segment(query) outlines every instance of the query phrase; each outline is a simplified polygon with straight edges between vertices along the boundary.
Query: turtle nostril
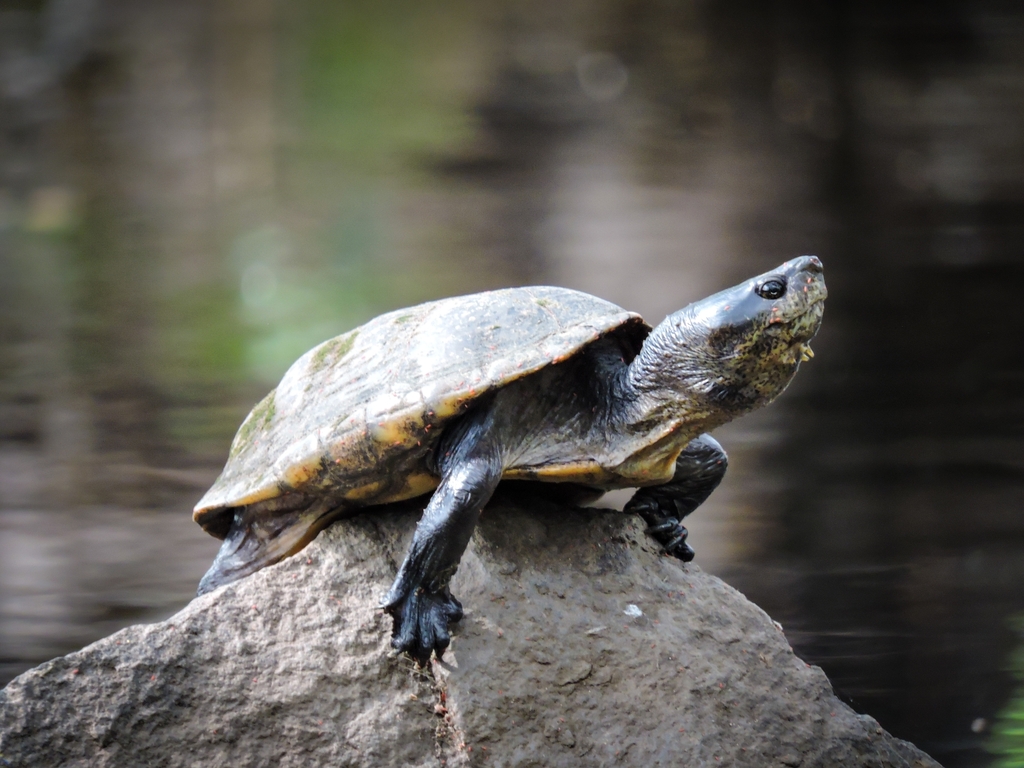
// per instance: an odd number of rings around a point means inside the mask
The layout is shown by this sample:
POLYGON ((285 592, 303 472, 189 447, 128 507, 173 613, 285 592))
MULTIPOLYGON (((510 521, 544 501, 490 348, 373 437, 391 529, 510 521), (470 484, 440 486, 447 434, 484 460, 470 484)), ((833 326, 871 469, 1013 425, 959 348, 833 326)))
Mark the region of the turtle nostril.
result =
POLYGON ((808 271, 820 273, 823 272, 823 266, 821 261, 815 256, 805 256, 803 260, 805 263, 801 266, 808 271))

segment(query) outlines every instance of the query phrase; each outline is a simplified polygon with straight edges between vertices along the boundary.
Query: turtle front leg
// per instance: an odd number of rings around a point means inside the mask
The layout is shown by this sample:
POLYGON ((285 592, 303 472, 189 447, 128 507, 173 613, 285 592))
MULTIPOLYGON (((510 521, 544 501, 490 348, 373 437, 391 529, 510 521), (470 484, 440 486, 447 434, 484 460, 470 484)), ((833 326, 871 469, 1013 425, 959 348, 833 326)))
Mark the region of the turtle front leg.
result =
POLYGON ((408 652, 421 666, 428 662, 433 651, 440 658, 450 643, 449 624, 460 620, 463 615, 462 606, 449 592, 449 583, 468 544, 481 512, 500 480, 503 468, 497 451, 489 450, 470 434, 454 450, 450 450, 442 468, 442 480, 431 498, 417 527, 409 550, 393 584, 380 606, 393 617, 392 647, 401 652, 408 652))
POLYGON ((720 483, 727 469, 728 460, 725 451, 715 439, 705 433, 690 442, 677 459, 675 472, 672 480, 662 485, 640 488, 623 508, 625 512, 639 514, 648 525, 647 532, 663 545, 668 553, 686 562, 693 559, 694 551, 686 542, 688 533, 681 521, 705 501, 720 483))

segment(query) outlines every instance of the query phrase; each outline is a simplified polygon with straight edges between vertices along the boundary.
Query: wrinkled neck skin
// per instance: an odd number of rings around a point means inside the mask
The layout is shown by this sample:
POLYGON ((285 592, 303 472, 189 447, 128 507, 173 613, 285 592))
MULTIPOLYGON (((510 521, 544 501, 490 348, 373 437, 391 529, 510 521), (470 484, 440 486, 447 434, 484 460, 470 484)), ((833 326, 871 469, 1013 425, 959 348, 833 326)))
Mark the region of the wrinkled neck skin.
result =
POLYGON ((827 294, 819 259, 806 256, 785 262, 776 269, 690 305, 669 316, 649 333, 636 357, 620 369, 613 385, 619 402, 618 427, 628 433, 666 436, 665 427, 681 441, 712 429, 774 400, 789 385, 801 362, 813 356, 808 345, 820 326, 827 294))
POLYGON ((697 434, 708 431, 766 404, 783 391, 797 370, 799 361, 773 362, 759 345, 771 350, 771 339, 760 339, 738 348, 733 348, 721 330, 709 326, 700 313, 687 308, 671 315, 651 332, 638 355, 626 369, 619 383, 622 400, 626 406, 623 414, 629 424, 640 428, 649 423, 685 424, 687 433, 697 434))

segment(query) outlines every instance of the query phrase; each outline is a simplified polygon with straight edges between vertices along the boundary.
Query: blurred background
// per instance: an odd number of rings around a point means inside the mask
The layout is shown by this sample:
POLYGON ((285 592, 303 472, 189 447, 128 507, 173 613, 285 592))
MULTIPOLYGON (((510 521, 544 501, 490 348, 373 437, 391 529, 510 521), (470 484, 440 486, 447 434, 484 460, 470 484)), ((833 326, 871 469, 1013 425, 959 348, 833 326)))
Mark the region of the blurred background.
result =
POLYGON ((715 433, 733 457, 729 477, 689 525, 699 565, 737 586, 781 622, 799 655, 825 669, 842 698, 950 766, 1024 765, 1024 104, 1024 9, 1016 2, 952 0, 557 0, 202 0, 0 0, 0 682, 129 624, 162 619, 186 605, 218 546, 190 520, 190 508, 217 475, 239 421, 302 351, 385 310, 443 296, 520 284, 551 283, 587 290, 659 321, 667 312, 797 255, 815 253, 825 262, 830 298, 815 357, 777 404, 715 433))

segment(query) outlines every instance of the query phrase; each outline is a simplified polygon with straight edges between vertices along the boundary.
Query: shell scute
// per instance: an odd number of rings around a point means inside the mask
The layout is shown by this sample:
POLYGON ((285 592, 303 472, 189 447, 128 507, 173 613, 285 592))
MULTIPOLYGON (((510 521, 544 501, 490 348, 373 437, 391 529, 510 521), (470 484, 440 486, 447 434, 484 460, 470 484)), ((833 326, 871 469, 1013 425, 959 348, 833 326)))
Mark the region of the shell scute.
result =
MULTIPOLYGON (((276 389, 255 407, 238 431, 222 474, 196 507, 194 516, 201 524, 218 510, 273 497, 289 490, 309 490, 308 485, 334 484, 340 496, 372 497, 366 487, 384 480, 381 474, 394 471, 396 452, 424 455, 446 422, 489 391, 576 354, 581 347, 625 325, 647 329, 640 317, 604 300, 571 290, 543 286, 502 290, 436 301, 382 315, 358 328, 320 344, 301 356, 287 371, 276 389)), ((418 490, 429 484, 419 478, 404 484, 418 490)), ((400 487, 406 479, 390 478, 400 487)))

